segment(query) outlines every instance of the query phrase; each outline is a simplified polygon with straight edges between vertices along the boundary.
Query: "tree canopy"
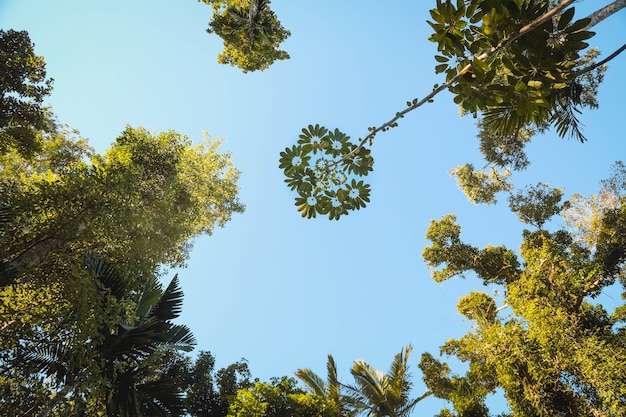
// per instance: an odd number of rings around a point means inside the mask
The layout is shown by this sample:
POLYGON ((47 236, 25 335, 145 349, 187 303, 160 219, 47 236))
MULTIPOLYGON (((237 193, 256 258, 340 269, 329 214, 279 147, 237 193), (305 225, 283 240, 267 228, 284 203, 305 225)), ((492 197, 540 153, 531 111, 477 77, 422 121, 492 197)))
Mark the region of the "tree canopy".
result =
MULTIPOLYGON (((597 300, 601 294, 617 286, 621 287, 622 299, 626 299, 626 208, 624 195, 590 213, 594 231, 558 229, 551 232, 543 227, 551 216, 573 209, 571 205, 561 203, 561 193, 541 185, 518 195, 511 202, 511 209, 532 229, 524 231, 519 255, 504 246, 479 248, 462 242, 460 235, 461 229, 453 215, 431 223, 426 237, 433 243, 423 251, 424 260, 433 268, 433 278, 439 282, 459 276, 475 276, 486 284, 497 285, 504 290, 496 297, 485 292, 472 292, 458 301, 457 310, 475 324, 470 332, 458 339, 451 339, 441 349, 442 353, 453 356, 469 364, 469 371, 463 375, 452 374, 449 368, 426 353, 422 359, 425 381, 436 396, 450 400, 455 410, 444 410, 441 415, 489 415, 484 398, 499 388, 503 390, 510 408, 515 416, 623 416, 626 412, 626 384, 622 371, 626 360, 625 303, 609 309, 597 300), (582 231, 585 239, 577 238, 582 231)), ((616 175, 604 184, 618 184, 623 181, 623 165, 618 163, 616 175)), ((598 201, 593 198, 581 206, 598 201)))
POLYGON ((31 156, 41 148, 41 142, 38 131, 49 131, 54 127, 50 116, 42 104, 44 98, 51 93, 53 80, 46 77, 44 57, 34 54, 34 45, 26 31, 0 30, 0 154, 12 148, 24 156, 31 156))
POLYGON ((145 415, 148 409, 161 415, 182 416, 186 406, 181 395, 183 386, 175 386, 162 376, 163 349, 188 350, 196 343, 187 326, 171 323, 181 313, 182 295, 176 276, 164 291, 159 282, 163 267, 185 266, 192 239, 227 223, 233 214, 244 211, 237 195, 239 174, 227 153, 220 152, 220 141, 207 138, 198 145, 182 134, 172 131, 157 133, 127 126, 105 154, 96 154, 76 132, 56 122, 43 126, 30 116, 53 120, 50 112, 40 107, 43 96, 49 92, 50 82, 45 80, 44 58, 35 55, 26 32, 2 31, 2 78, 5 109, 0 124, 3 133, 0 154, 0 386, 2 415, 93 415, 104 413, 123 416, 145 415), (27 118, 16 119, 11 110, 27 118))
POLYGON ((218 63, 236 66, 245 72, 268 69, 275 61, 289 59, 289 53, 279 49, 280 44, 290 36, 290 31, 285 29, 269 6, 270 0, 197 0, 212 5, 213 12, 207 32, 217 34, 223 41, 224 49, 218 56, 218 63))

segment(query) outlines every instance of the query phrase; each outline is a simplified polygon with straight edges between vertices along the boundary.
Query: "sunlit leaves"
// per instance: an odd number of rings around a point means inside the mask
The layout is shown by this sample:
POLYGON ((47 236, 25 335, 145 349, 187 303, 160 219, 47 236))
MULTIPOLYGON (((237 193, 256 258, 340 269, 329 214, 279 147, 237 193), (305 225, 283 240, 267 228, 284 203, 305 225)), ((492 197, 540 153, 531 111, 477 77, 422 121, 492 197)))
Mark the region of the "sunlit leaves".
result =
MULTIPOLYGON (((596 224, 595 247, 591 250, 583 246, 569 233, 563 230, 549 232, 545 230, 525 231, 518 255, 502 246, 479 249, 461 242, 460 227, 450 215, 431 223, 426 237, 433 243, 423 253, 428 265, 440 268, 432 276, 438 281, 469 271, 476 273, 487 284, 502 284, 503 291, 497 290, 492 297, 484 292, 473 292, 459 300, 457 307, 460 313, 474 322, 470 332, 458 339, 449 340, 440 351, 467 363, 464 376, 451 374, 449 368, 428 355, 422 357, 426 385, 439 397, 452 402, 456 413, 445 411, 439 415, 489 415, 485 412, 466 413, 467 405, 482 403, 487 395, 497 389, 502 389, 513 413, 522 416, 549 415, 620 415, 626 388, 621 374, 615 374, 615 367, 621 368, 626 358, 624 323, 626 307, 611 295, 605 305, 593 301, 601 294, 609 295, 619 278, 623 291, 626 256, 626 199, 615 198, 614 190, 624 188, 624 170, 618 165, 614 177, 604 184, 602 200, 591 201, 593 205, 600 204, 604 207, 592 207, 588 214, 596 224), (501 307, 497 307, 498 299, 503 299, 501 307)), ((551 190, 540 184, 514 196, 511 207, 523 221, 541 227, 554 213, 563 209, 560 190, 551 190)), ((584 206, 578 216, 586 216, 584 206)))
POLYGON ((314 218, 317 214, 326 215, 332 220, 338 220, 341 216, 364 207, 369 203, 370 186, 358 178, 365 176, 372 170, 373 160, 369 150, 351 142, 350 137, 337 129, 332 131, 320 125, 310 125, 303 129, 296 144, 280 153, 279 167, 283 170, 286 177, 285 181, 290 188, 298 193, 294 203, 303 217, 314 218))
POLYGON ((40 150, 42 145, 39 131, 44 130, 49 132, 54 130, 54 124, 42 104, 44 98, 51 93, 53 80, 46 77, 45 61, 43 57, 35 55, 33 45, 26 31, 0 30, 0 154, 13 148, 25 157, 31 157, 40 150))
POLYGON ((541 229, 544 223, 567 207, 567 203, 560 204, 563 193, 562 189, 551 189, 546 184, 540 183, 536 185, 527 187, 526 190, 511 194, 509 198, 509 205, 512 212, 518 214, 520 221, 536 226, 541 229))
POLYGON ((497 201, 495 195, 500 192, 512 190, 512 185, 508 180, 510 173, 508 170, 500 171, 492 167, 487 173, 481 170, 475 170, 472 164, 466 164, 451 170, 451 175, 455 176, 459 187, 464 193, 468 199, 474 203, 482 203, 493 204, 497 201))
POLYGON ((442 267, 431 272, 434 281, 441 282, 456 276, 462 276, 469 271, 476 273, 485 283, 502 283, 515 280, 519 273, 519 265, 516 254, 503 246, 488 246, 482 249, 464 243, 460 238, 461 227, 456 223, 456 215, 446 215, 439 221, 432 220, 425 236, 433 243, 424 249, 422 256, 427 265, 431 268, 442 267))
POLYGON ((224 49, 218 56, 218 63, 239 67, 244 73, 251 71, 268 69, 276 60, 285 60, 290 58, 288 53, 279 49, 281 43, 291 35, 290 31, 285 29, 269 6, 270 0, 202 0, 205 4, 212 4, 213 12, 207 32, 216 34, 222 38, 224 43, 224 49))

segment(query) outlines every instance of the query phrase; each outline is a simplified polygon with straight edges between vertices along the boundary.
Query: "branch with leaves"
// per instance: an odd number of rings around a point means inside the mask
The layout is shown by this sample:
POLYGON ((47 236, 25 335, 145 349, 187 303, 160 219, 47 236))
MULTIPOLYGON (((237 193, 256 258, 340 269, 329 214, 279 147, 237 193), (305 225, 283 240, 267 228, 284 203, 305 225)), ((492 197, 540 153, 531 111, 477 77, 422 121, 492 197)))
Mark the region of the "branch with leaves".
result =
POLYGON ((589 46, 585 41, 595 34, 587 30, 591 22, 590 17, 574 21, 574 8, 568 8, 575 0, 565 0, 550 9, 549 1, 531 2, 520 0, 501 1, 457 0, 455 5, 451 0, 437 0, 437 7, 431 10, 432 21, 428 22, 435 31, 429 39, 438 44, 435 72, 447 74, 445 83, 438 85, 425 97, 407 102, 407 107, 381 125, 368 128, 369 133, 355 142, 350 141, 348 136, 336 129, 333 134, 342 136, 341 145, 335 138, 328 135, 331 130, 318 125, 303 129, 297 144, 281 152, 279 167, 284 170, 287 185, 298 194, 296 205, 304 218, 312 218, 319 214, 328 215, 330 219, 337 219, 353 210, 362 208, 369 201, 370 187, 361 179, 373 170, 373 159, 367 145, 371 146, 376 135, 399 125, 398 121, 408 113, 433 100, 441 91, 448 90, 455 95, 454 100, 465 113, 482 114, 485 127, 493 134, 505 137, 515 136, 520 129, 534 126, 544 129, 553 124, 561 136, 572 135, 584 140, 575 115, 584 90, 577 79, 580 75, 580 52, 589 46))

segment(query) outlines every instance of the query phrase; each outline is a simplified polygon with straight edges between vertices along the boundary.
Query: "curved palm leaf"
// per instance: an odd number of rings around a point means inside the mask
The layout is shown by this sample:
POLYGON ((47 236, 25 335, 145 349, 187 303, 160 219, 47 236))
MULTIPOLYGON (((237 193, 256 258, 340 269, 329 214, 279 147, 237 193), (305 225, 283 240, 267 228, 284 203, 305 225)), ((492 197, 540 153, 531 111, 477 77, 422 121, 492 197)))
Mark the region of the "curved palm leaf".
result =
POLYGON ((110 294, 114 296, 119 300, 128 295, 128 286, 127 284, 128 280, 114 268, 100 258, 90 253, 87 257, 87 265, 95 274, 97 278, 103 285, 106 288, 112 293, 110 294))
POLYGON ((107 357, 115 357, 121 354, 133 353, 139 355, 148 355, 158 348, 162 347, 171 346, 177 349, 188 351, 192 350, 196 342, 190 330, 185 326, 171 324, 170 320, 179 316, 182 308, 183 294, 178 284, 178 279, 176 275, 163 293, 160 286, 154 276, 148 279, 136 308, 135 313, 139 319, 136 325, 125 323, 120 324, 118 333, 109 337, 104 351, 107 357))
POLYGON ((324 380, 320 376, 315 373, 309 368, 302 368, 295 372, 295 376, 301 380, 309 389, 313 394, 317 396, 326 397, 327 393, 327 386, 324 380))
POLYGON ((331 401, 335 408, 336 414, 342 416, 350 416, 354 415, 352 404, 352 400, 349 395, 344 395, 342 388, 344 387, 338 380, 336 364, 332 355, 328 355, 327 366, 327 380, 325 381, 309 368, 302 368, 295 372, 295 376, 301 380, 309 389, 314 395, 319 396, 331 401))
POLYGON ((411 377, 409 371, 408 359, 412 350, 410 344, 394 357, 390 370, 386 374, 374 368, 365 361, 356 360, 351 371, 357 385, 348 387, 352 395, 352 405, 358 413, 364 412, 373 417, 403 417, 408 416, 416 404, 432 393, 428 392, 416 399, 410 399, 409 395, 412 388, 411 377))

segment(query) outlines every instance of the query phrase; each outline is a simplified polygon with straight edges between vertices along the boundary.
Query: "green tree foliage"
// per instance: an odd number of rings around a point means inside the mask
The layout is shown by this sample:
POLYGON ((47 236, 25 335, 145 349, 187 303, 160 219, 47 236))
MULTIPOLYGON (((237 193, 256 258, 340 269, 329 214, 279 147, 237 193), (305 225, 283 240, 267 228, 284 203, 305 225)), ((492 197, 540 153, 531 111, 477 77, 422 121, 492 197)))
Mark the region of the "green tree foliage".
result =
POLYGON ((355 411, 351 408, 352 400, 345 392, 345 388, 338 380, 336 365, 333 356, 329 354, 327 362, 327 380, 325 381, 309 368, 300 368, 295 374, 297 378, 305 384, 312 394, 321 397, 330 402, 333 408, 333 415, 345 417, 354 415, 355 411))
POLYGON ((366 414, 370 417, 405 417, 409 416, 416 404, 432 393, 428 392, 416 398, 410 398, 412 387, 411 375, 409 371, 408 359, 413 348, 409 345, 395 355, 389 371, 385 373, 374 368, 363 360, 356 360, 352 368, 351 372, 355 380, 355 385, 347 387, 351 394, 356 412, 366 414))
POLYGON ((295 416, 310 417, 334 417, 333 405, 323 397, 314 395, 306 392, 296 386, 296 381, 291 378, 284 377, 272 379, 270 383, 255 381, 250 388, 240 390, 231 404, 228 417, 291 417, 295 416))
MULTIPOLYGON (((542 228, 550 217, 572 207, 560 202, 561 192, 538 186, 517 195, 511 201, 511 206, 524 222, 538 228, 524 231, 519 256, 505 247, 477 248, 461 241, 460 228, 452 215, 431 223, 426 237, 433 243, 424 250, 423 256, 437 281, 474 274, 485 283, 503 286, 502 301, 484 292, 474 292, 462 298, 457 307, 460 313, 475 323, 471 331, 460 338, 448 341, 440 351, 468 363, 470 369, 463 375, 452 375, 449 367, 428 354, 423 356, 421 365, 427 385, 436 396, 451 401, 455 411, 444 410, 441 415, 488 416, 484 398, 499 388, 503 390, 514 416, 626 416, 626 382, 623 371, 626 360, 626 303, 609 309, 595 299, 602 293, 621 285, 622 298, 626 300, 626 198, 620 197, 611 204, 597 206, 593 200, 593 246, 566 230, 549 231, 542 228)), ((608 188, 610 183, 620 189, 623 171, 619 169, 612 179, 602 183, 608 188)))
POLYGON ((195 146, 188 137, 172 131, 154 134, 144 129, 127 127, 104 155, 91 155, 91 160, 87 162, 84 144, 67 137, 63 132, 47 137, 43 152, 33 161, 23 160, 15 151, 0 156, 0 183, 12 214, 11 221, 2 224, 0 239, 3 244, 2 264, 5 268, 18 267, 23 273, 12 280, 31 279, 44 268, 61 268, 67 258, 75 259, 90 253, 96 253, 128 270, 130 279, 138 274, 154 271, 162 264, 175 266, 183 264, 188 254, 190 239, 201 234, 210 234, 215 225, 223 226, 234 212, 240 212, 244 209, 237 199, 238 171, 232 167, 230 156, 219 152, 219 141, 208 141, 195 146))
POLYGON ((563 213, 566 225, 570 227, 570 231, 574 236, 577 241, 584 244, 590 248, 594 248, 596 244, 601 225, 602 213, 608 209, 613 209, 617 207, 622 197, 626 196, 626 165, 621 161, 617 161, 612 168, 612 174, 610 178, 600 182, 600 189, 598 193, 587 196, 583 196, 579 194, 575 194, 570 198, 568 208, 563 213))
POLYGON ((190 377, 185 401, 187 412, 194 417, 224 417, 228 414, 230 405, 236 397, 238 391, 249 388, 251 384, 251 377, 247 362, 243 359, 215 372, 215 359, 210 352, 200 352, 193 365, 189 367, 187 372, 190 377))
POLYGON ((472 201, 479 202, 494 202, 496 192, 511 190, 510 169, 522 169, 529 164, 522 149, 536 131, 542 131, 552 127, 561 136, 585 140, 577 120, 581 107, 597 107, 595 95, 607 62, 625 49, 625 45, 601 61, 597 61, 597 50, 589 50, 587 41, 595 34, 588 30, 602 19, 626 6, 626 2, 618 0, 582 19, 575 19, 574 0, 564 0, 560 2, 529 0, 488 1, 476 0, 437 0, 436 5, 430 12, 432 20, 428 22, 434 31, 429 40, 437 44, 435 72, 445 74, 445 82, 434 86, 432 91, 423 98, 407 102, 407 107, 383 124, 368 128, 369 133, 353 142, 336 128, 334 135, 340 134, 345 147, 332 138, 333 131, 322 126, 304 128, 297 144, 281 153, 279 165, 284 171, 287 185, 298 193, 295 204, 304 217, 311 218, 326 213, 330 219, 337 219, 353 210, 362 208, 369 200, 369 186, 360 179, 372 170, 373 159, 366 145, 371 146, 376 135, 397 126, 400 119, 410 112, 429 102, 442 91, 449 90, 463 112, 481 116, 479 123, 481 149, 488 163, 479 171, 469 164, 452 171, 472 201))
MULTIPOLYGON (((128 292, 129 281, 114 268, 95 258, 88 258, 87 268, 74 269, 75 278, 81 278, 92 283, 89 306, 84 306, 65 312, 71 317, 64 317, 65 325, 60 329, 41 330, 40 340, 21 339, 10 349, 4 349, 5 356, 0 364, 3 370, 3 390, 13 389, 30 393, 35 403, 29 411, 39 416, 46 416, 53 412, 60 414, 86 412, 97 413, 106 409, 107 415, 124 416, 143 416, 153 413, 170 416, 183 416, 184 404, 180 387, 155 372, 153 357, 168 349, 190 351, 196 342, 187 326, 174 324, 170 321, 179 316, 182 306, 182 292, 175 277, 164 291, 154 275, 149 277, 143 288, 135 297, 128 292)), ((0 405, 13 412, 24 406, 9 394, 0 405)), ((59 317, 51 317, 50 324, 59 321, 59 317)), ((73 300, 66 301, 73 305, 73 300)))
MULTIPOLYGON (((185 408, 182 396, 184 378, 173 371, 177 362, 163 349, 188 350, 194 343, 188 328, 170 323, 180 312, 182 293, 175 278, 164 291, 157 282, 163 266, 184 266, 193 237, 211 233, 214 227, 224 225, 233 214, 244 210, 237 197, 239 172, 232 166, 230 155, 220 152, 220 141, 207 139, 201 145, 176 132, 153 133, 143 128, 126 128, 107 152, 99 156, 73 131, 56 123, 48 130, 32 122, 28 127, 36 141, 22 144, 3 140, 0 152, 0 337, 0 415, 120 415, 152 415, 182 415, 185 408)), ((45 77, 43 58, 34 55, 26 33, 2 32, 3 42, 14 38, 3 59, 2 86, 24 84, 23 89, 3 90, 14 103, 35 106, 50 89, 45 77)), ((10 132, 17 119, 0 119, 0 132, 10 132)))
POLYGON ((10 149, 14 149, 25 157, 30 157, 41 148, 41 141, 38 132, 51 130, 54 125, 46 111, 42 106, 42 100, 51 93, 53 80, 46 77, 45 63, 42 56, 37 56, 34 52, 34 47, 26 31, 0 30, 0 153, 4 153, 10 149))
POLYGON ((279 49, 280 44, 290 36, 290 31, 285 29, 269 6, 270 0, 197 0, 212 5, 213 15, 209 23, 208 33, 215 33, 223 39, 224 49, 218 56, 218 63, 239 67, 244 73, 251 71, 265 70, 277 60, 284 60, 289 59, 289 53, 279 49))
POLYGON ((327 401, 332 405, 333 415, 338 416, 346 416, 367 415, 371 417, 405 417, 409 415, 417 403, 431 394, 430 390, 416 398, 410 398, 412 387, 411 375, 408 362, 412 347, 408 346, 396 355, 388 372, 377 370, 365 361, 359 360, 354 362, 351 373, 355 381, 354 385, 343 384, 338 381, 336 366, 333 358, 329 355, 327 365, 328 376, 326 382, 308 368, 299 369, 295 375, 308 387, 312 394, 327 401))

